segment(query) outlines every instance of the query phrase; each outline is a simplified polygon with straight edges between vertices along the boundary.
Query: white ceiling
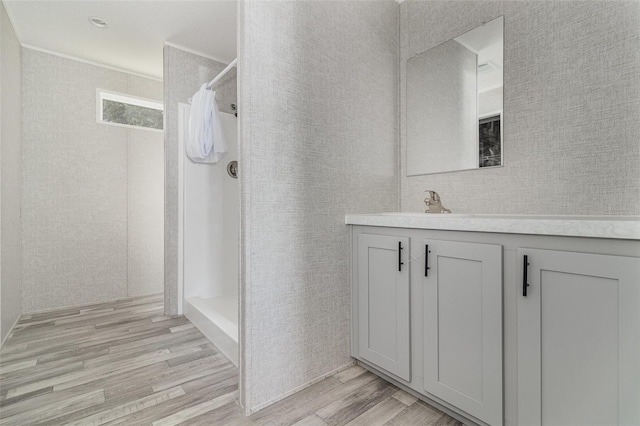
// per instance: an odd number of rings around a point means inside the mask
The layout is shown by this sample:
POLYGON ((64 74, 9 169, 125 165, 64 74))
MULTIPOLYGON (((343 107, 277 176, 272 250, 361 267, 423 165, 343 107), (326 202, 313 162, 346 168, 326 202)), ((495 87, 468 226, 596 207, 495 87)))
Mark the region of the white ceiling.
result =
POLYGON ((63 1, 3 0, 17 35, 22 44, 154 77, 162 77, 163 61, 163 47, 165 42, 186 48, 225 63, 231 62, 236 56, 236 26, 237 0, 168 1, 160 0, 85 0, 63 1), (107 21, 108 29, 95 28, 87 19, 92 15, 107 21))
POLYGON ((478 55, 478 64, 482 64, 488 62, 496 67, 491 71, 483 73, 478 72, 478 91, 481 92, 497 88, 503 86, 503 18, 499 17, 472 30, 453 39, 478 55))

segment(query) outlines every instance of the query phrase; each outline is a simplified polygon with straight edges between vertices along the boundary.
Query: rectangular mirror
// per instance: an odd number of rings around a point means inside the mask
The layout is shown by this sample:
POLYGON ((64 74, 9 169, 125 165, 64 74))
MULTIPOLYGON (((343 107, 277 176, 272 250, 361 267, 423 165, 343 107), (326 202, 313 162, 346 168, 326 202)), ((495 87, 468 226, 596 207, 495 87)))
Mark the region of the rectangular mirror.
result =
POLYGON ((407 125, 406 130, 407 176, 502 166, 503 60, 503 16, 406 60, 406 103, 407 125))

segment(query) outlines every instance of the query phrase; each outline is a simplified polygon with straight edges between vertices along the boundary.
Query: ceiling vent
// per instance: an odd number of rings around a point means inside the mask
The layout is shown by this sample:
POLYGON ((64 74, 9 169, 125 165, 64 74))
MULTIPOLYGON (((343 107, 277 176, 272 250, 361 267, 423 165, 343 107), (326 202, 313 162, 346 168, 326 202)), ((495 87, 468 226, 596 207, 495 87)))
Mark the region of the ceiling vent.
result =
POLYGON ((100 28, 107 28, 107 26, 108 26, 106 22, 100 18, 93 16, 91 17, 89 17, 88 20, 93 26, 100 28))
POLYGON ((498 71, 498 69, 491 61, 487 61, 478 65, 478 74, 487 74, 496 71, 498 71))

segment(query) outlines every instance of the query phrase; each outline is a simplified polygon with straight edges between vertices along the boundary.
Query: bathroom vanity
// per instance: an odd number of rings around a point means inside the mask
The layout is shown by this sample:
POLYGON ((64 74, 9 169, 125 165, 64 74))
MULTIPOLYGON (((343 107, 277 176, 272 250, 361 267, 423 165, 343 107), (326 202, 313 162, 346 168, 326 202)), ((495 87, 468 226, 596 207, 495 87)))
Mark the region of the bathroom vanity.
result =
POLYGON ((351 355, 363 366, 468 422, 493 425, 640 424, 640 234, 640 217, 619 217, 431 214, 415 213, 386 213, 366 215, 346 215, 346 224, 351 225, 352 317, 351 355))

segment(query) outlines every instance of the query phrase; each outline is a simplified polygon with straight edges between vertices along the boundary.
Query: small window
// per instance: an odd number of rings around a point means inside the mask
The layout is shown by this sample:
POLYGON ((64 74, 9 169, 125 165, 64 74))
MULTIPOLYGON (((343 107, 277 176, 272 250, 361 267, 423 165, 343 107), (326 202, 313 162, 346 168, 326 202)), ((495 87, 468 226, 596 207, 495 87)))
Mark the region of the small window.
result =
POLYGON ((98 89, 97 94, 97 121, 100 123, 131 127, 144 128, 155 130, 163 130, 163 104, 159 102, 98 89))

